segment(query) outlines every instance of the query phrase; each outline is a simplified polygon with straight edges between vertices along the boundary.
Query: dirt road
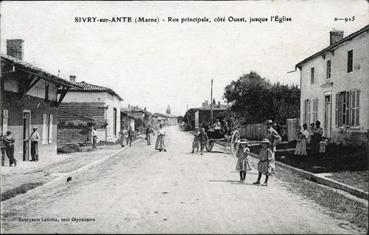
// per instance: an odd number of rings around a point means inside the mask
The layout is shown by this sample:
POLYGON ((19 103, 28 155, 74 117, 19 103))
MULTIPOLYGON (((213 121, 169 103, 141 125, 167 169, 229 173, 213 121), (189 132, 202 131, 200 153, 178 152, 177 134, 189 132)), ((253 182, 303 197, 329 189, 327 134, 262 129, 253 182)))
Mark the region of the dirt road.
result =
POLYGON ((2 203, 2 232, 31 233, 35 232, 62 233, 257 233, 352 233, 353 231, 344 229, 348 223, 333 219, 315 203, 289 191, 278 179, 272 178, 268 187, 256 186, 252 185, 257 176, 255 172, 248 173, 245 185, 238 182, 239 176, 235 168, 236 159, 219 147, 215 153, 206 153, 202 156, 190 153, 192 136, 173 127, 167 129, 168 135, 167 141, 168 152, 156 152, 153 145, 147 146, 143 141, 65 184, 46 187, 41 193, 32 192, 12 198, 2 203), (82 219, 89 219, 89 221, 73 221, 73 218, 82 219))

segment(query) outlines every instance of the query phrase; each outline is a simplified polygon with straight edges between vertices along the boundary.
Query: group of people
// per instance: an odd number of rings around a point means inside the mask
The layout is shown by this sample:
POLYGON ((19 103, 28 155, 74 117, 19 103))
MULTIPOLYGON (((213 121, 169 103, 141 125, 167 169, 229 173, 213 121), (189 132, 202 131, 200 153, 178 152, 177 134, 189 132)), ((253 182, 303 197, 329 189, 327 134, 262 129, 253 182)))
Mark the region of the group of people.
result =
MULTIPOLYGON (((269 177, 275 173, 275 157, 276 145, 281 141, 281 137, 278 133, 273 127, 273 123, 270 119, 266 122, 267 130, 264 137, 260 143, 261 147, 258 157, 259 161, 257 166, 258 174, 258 179, 252 184, 257 185, 267 186, 269 177), (265 175, 265 179, 263 185, 261 182, 262 175, 265 175)), ((244 183, 246 176, 247 171, 251 170, 249 163, 248 158, 250 154, 250 150, 248 146, 248 141, 244 140, 238 141, 239 147, 236 153, 237 160, 236 169, 240 174, 240 182, 244 183)))
POLYGON ((302 128, 302 130, 300 126, 297 130, 296 137, 296 141, 297 141, 295 150, 294 154, 300 156, 307 156, 307 146, 310 145, 310 155, 314 155, 325 152, 327 144, 328 144, 328 139, 323 137, 323 130, 320 126, 320 121, 316 121, 315 123, 311 123, 310 127, 308 130, 307 124, 303 124, 302 128))
MULTIPOLYGON (((14 148, 15 139, 11 131, 7 130, 5 137, 2 132, 0 135, 0 146, 2 158, 2 166, 5 166, 5 154, 8 158, 10 167, 14 167, 17 165, 17 161, 14 156, 15 146, 14 148)), ((37 162, 39 159, 38 143, 41 139, 41 138, 37 130, 37 127, 33 127, 31 134, 23 141, 30 141, 31 147, 31 161, 37 162)))
POLYGON ((205 130, 205 128, 201 128, 200 132, 198 128, 196 128, 195 131, 194 138, 192 144, 192 153, 195 153, 195 148, 197 154, 199 152, 199 148, 200 146, 200 154, 203 155, 204 148, 208 140, 208 138, 207 134, 205 130))
MULTIPOLYGON (((135 136, 136 132, 129 126, 128 130, 124 127, 119 133, 120 138, 119 138, 121 146, 121 147, 125 147, 125 143, 130 146, 131 146, 135 136)), ((156 143, 155 145, 155 149, 161 151, 165 151, 166 153, 165 138, 166 133, 163 124, 159 124, 159 126, 156 143)), ((147 145, 151 145, 151 135, 155 136, 155 132, 151 125, 148 125, 145 130, 145 137, 147 144, 147 145)))

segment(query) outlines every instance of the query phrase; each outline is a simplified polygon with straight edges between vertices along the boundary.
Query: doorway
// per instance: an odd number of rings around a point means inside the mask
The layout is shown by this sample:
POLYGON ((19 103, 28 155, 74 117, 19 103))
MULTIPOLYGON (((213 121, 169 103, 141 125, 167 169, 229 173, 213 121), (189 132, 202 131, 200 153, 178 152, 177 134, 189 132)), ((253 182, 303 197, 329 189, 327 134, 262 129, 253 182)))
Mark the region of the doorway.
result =
POLYGON ((332 122, 332 108, 331 95, 325 95, 324 116, 324 136, 327 138, 331 138, 332 122))
POLYGON ((31 112, 29 111, 24 110, 23 113, 23 161, 27 161, 30 160, 30 140, 25 140, 29 138, 31 129, 31 112))

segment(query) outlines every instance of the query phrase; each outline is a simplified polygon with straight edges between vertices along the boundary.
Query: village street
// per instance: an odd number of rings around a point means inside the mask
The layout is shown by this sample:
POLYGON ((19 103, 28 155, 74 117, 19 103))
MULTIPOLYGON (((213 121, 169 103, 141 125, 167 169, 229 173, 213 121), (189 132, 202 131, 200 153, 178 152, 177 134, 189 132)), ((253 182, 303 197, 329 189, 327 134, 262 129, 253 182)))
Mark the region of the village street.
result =
POLYGON ((268 187, 256 186, 252 185, 257 176, 255 170, 249 173, 244 184, 238 183, 239 175, 235 168, 236 158, 227 153, 227 149, 217 146, 212 153, 206 153, 202 156, 190 153, 192 138, 191 134, 180 131, 178 127, 168 127, 167 132, 167 152, 154 151, 154 145, 148 146, 142 141, 84 173, 74 177, 71 182, 46 186, 40 191, 31 191, 3 202, 2 207, 3 214, 2 232, 13 233, 136 233, 352 233, 352 231, 343 229, 345 222, 333 219, 316 204, 305 199, 301 196, 288 191, 284 183, 273 177, 268 187), (26 222, 25 219, 39 219, 47 220, 54 218, 58 222, 52 221, 26 222), (75 222, 72 218, 89 218, 91 221, 75 222), (71 221, 61 221, 65 218, 71 221))

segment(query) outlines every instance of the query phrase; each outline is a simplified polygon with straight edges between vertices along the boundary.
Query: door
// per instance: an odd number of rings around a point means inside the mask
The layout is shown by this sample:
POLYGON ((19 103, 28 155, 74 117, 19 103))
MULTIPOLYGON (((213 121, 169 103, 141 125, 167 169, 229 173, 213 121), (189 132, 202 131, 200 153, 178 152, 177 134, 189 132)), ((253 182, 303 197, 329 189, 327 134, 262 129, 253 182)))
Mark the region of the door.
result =
POLYGON ((31 115, 30 111, 24 111, 23 114, 23 161, 26 161, 30 160, 30 141, 25 139, 28 139, 30 135, 31 123, 31 115))
POLYGON ((325 98, 324 115, 324 136, 327 138, 331 138, 332 120, 332 108, 331 99, 331 95, 326 95, 325 98))

